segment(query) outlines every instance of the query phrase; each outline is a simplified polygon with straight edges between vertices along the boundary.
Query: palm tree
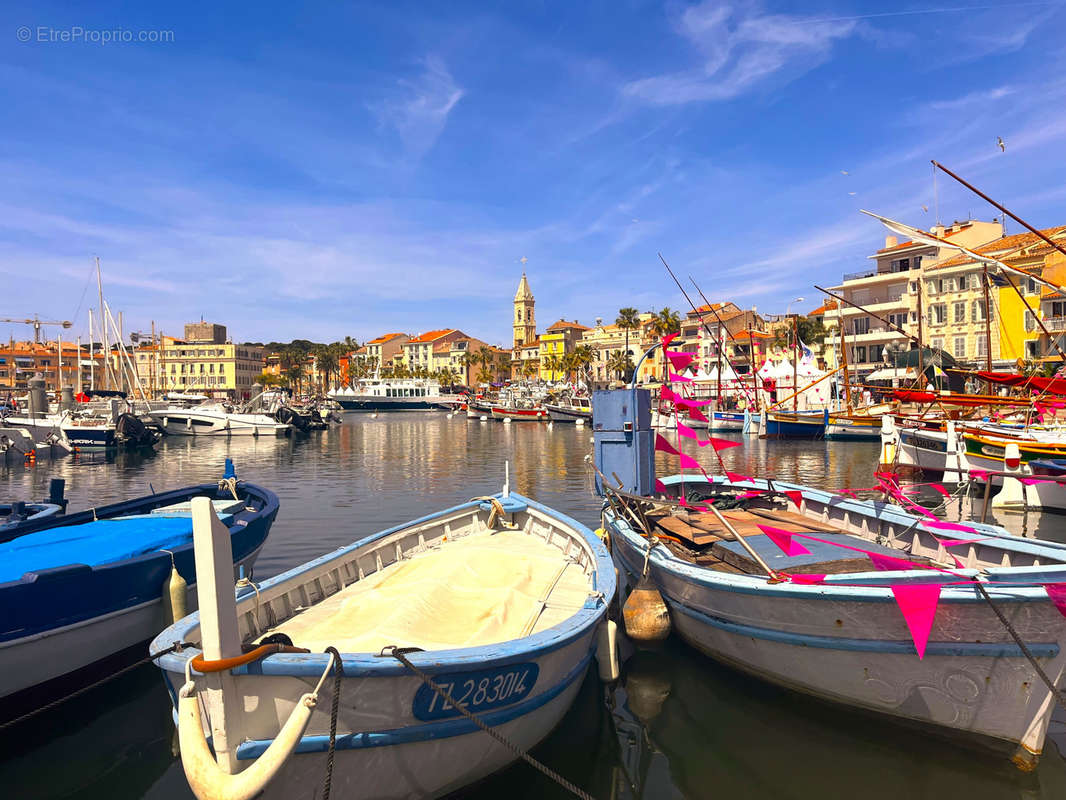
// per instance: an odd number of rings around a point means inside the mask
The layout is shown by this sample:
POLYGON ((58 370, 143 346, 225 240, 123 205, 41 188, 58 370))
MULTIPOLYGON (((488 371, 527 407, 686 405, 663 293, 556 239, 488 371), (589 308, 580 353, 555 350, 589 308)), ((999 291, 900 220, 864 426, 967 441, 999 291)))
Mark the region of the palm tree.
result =
POLYGON ((555 355, 548 355, 543 359, 541 364, 542 370, 547 370, 550 376, 554 379, 554 374, 561 369, 561 361, 559 357, 555 355))
POLYGON ((632 366, 632 362, 628 350, 623 351, 617 351, 611 355, 607 362, 607 370, 616 372, 616 377, 620 378, 623 374, 627 373, 632 366))
POLYGON ((325 388, 329 389, 330 379, 339 368, 339 359, 335 350, 332 346, 323 346, 318 348, 315 356, 317 370, 323 377, 325 388))
POLYGON ((659 338, 674 333, 680 332, 681 326, 681 321, 679 313, 673 310, 668 307, 664 307, 660 312, 651 312, 653 316, 651 327, 654 334, 659 338))
POLYGON ((580 345, 571 353, 573 368, 575 372, 586 370, 593 361, 595 357, 595 352, 590 345, 580 345))
POLYGON ((298 361, 293 363, 286 369, 285 374, 289 384, 296 393, 300 393, 305 373, 303 365, 298 361))
POLYGON ((631 306, 620 309, 615 322, 617 326, 625 331, 625 352, 629 355, 629 332, 640 327, 639 311, 631 306))

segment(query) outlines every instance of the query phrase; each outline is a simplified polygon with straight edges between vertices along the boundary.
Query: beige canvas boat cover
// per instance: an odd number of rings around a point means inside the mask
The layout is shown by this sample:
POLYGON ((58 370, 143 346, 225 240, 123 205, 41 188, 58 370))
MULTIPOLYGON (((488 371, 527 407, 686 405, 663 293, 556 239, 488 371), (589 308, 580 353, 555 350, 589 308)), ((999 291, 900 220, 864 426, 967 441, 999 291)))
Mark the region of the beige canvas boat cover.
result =
POLYGON ((274 628, 272 632, 285 632, 296 645, 321 653, 329 644, 347 653, 378 652, 387 645, 435 650, 484 645, 519 638, 559 624, 582 607, 591 590, 590 578, 579 564, 542 539, 516 530, 491 533, 482 532, 447 541, 440 547, 390 565, 349 586, 274 628))

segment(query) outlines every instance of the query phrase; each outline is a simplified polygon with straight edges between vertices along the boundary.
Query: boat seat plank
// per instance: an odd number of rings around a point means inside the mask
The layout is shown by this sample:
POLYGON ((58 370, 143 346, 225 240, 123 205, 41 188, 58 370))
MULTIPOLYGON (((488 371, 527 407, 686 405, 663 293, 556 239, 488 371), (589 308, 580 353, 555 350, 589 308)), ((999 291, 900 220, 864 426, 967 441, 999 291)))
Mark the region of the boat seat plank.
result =
MULTIPOLYGON (((859 571, 864 572, 873 570, 874 566, 868 557, 854 551, 826 543, 802 540, 802 544, 809 552, 801 555, 787 556, 767 535, 745 537, 747 542, 762 559, 774 570, 804 573, 842 574, 859 571)), ((739 542, 728 542, 723 541, 715 544, 710 551, 724 562, 751 574, 758 574, 764 572, 739 542)), ((906 558, 907 554, 895 549, 880 546, 856 537, 842 535, 835 538, 842 543, 865 550, 898 558, 906 558)))

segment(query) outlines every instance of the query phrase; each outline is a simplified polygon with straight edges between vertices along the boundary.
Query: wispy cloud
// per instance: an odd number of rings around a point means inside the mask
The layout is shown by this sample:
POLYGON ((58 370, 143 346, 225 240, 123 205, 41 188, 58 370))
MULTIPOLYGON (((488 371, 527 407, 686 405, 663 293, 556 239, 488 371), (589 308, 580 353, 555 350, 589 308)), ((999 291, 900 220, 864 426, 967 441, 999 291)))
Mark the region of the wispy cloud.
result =
POLYGON ((677 32, 692 44, 700 54, 702 62, 698 67, 632 81, 623 86, 624 94, 644 102, 656 105, 671 105, 702 101, 728 100, 752 89, 776 75, 792 80, 828 58, 834 41, 851 36, 858 23, 853 20, 820 20, 790 15, 761 13, 751 7, 723 5, 709 0, 700 5, 687 8, 677 20, 677 32))
POLYGON ((393 130, 399 137, 408 156, 417 160, 432 148, 443 130, 451 111, 464 95, 464 90, 458 86, 443 61, 435 56, 427 56, 422 63, 423 70, 417 78, 399 80, 381 103, 370 107, 384 128, 393 130))
POLYGON ((931 111, 955 111, 977 105, 985 105, 1009 96, 1015 93, 1016 89, 1010 86, 1002 86, 991 89, 971 92, 955 98, 932 101, 926 104, 926 108, 931 111))

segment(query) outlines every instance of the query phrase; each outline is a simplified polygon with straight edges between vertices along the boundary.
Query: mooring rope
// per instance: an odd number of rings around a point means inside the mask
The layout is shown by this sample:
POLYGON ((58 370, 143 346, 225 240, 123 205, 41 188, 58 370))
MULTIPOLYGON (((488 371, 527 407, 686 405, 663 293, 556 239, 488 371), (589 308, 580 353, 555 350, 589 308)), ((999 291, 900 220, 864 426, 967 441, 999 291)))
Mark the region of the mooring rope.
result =
POLYGON ((329 739, 326 772, 323 793, 323 800, 329 800, 334 767, 335 748, 341 686, 344 675, 344 670, 341 655, 335 647, 330 646, 324 651, 330 654, 335 675, 331 708, 329 739))
POLYGON ((386 646, 379 654, 384 657, 392 656, 398 660, 418 677, 440 698, 510 751, 517 757, 530 765, 582 800, 595 800, 592 796, 541 762, 529 755, 527 751, 514 744, 493 728, 487 725, 476 716, 454 700, 450 693, 435 682, 424 672, 411 663, 402 650, 395 646, 386 646))
POLYGON ((168 648, 151 654, 92 683, 13 719, 0 723, 0 731, 4 730, 57 707, 100 686, 134 670, 168 653, 177 652, 186 647, 194 646, 191 642, 176 643, 168 648))

